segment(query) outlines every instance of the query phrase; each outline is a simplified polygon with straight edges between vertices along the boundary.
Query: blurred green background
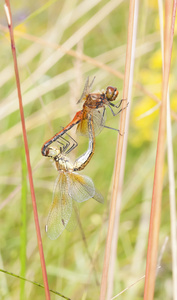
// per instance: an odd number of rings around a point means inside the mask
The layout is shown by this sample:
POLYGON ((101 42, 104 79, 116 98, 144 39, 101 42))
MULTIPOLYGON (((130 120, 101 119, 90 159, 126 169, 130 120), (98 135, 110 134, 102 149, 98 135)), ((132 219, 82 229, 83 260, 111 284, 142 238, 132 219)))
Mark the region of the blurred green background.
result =
MULTIPOLYGON (((103 205, 91 199, 81 205, 80 216, 88 247, 86 250, 79 227, 72 233, 65 231, 57 240, 52 241, 46 236, 44 228, 52 199, 52 192, 57 173, 50 159, 42 157, 40 150, 43 143, 67 124, 82 105, 75 105, 81 94, 87 76, 96 77, 92 91, 105 89, 109 85, 117 86, 119 93, 119 101, 122 97, 123 80, 112 73, 92 64, 88 61, 82 61, 55 48, 56 43, 67 49, 72 49, 87 55, 117 71, 124 73, 129 9, 129 1, 84 0, 46 1, 39 0, 27 2, 14 0, 11 4, 14 25, 16 32, 15 36, 28 138, 40 224, 50 288, 58 291, 73 299, 99 299, 99 285, 102 271, 112 185, 112 179, 117 137, 116 131, 104 129, 96 139, 96 150, 91 162, 82 173, 91 177, 97 188, 104 196, 105 201, 103 205), (92 264, 89 257, 88 250, 92 257, 92 264)), ((6 20, 2 1, 0 5, 1 52, 0 65, 1 100, 0 107, 1 124, 0 133, 0 186, 1 190, 0 213, 1 226, 0 243, 0 268, 16 274, 23 274, 26 278, 42 283, 42 277, 29 186, 25 187, 26 177, 25 163, 19 111, 9 35, 5 30, 6 20), (26 251, 26 266, 23 257, 26 251), (26 217, 23 208, 27 208, 26 217)), ((144 275, 145 267, 150 209, 157 139, 159 115, 159 107, 145 114, 158 104, 146 93, 134 85, 132 92, 127 151, 121 211, 113 296, 117 294, 144 275)), ((139 83, 152 94, 161 99, 162 67, 158 5, 152 1, 140 1, 135 59, 134 83, 139 83)), ((157 275, 155 299, 172 299, 172 285, 169 198, 167 164, 164 169, 164 187, 162 207, 162 215, 159 244, 159 254, 167 236, 169 237, 161 261, 161 268, 157 275)), ((25 287, 18 279, 0 273, 0 299, 45 299, 44 290, 26 282, 25 287)), ((175 33, 171 68, 170 87, 171 109, 177 113, 176 96, 177 87, 176 82, 177 62, 176 57, 177 39, 175 33)), ((144 280, 142 280, 121 295, 119 299, 142 299, 144 280)), ((73 160, 85 151, 88 143, 86 138, 76 136, 73 128, 72 135, 80 143, 75 152, 70 155, 73 160)), ((114 117, 107 111, 107 126, 119 129, 119 116, 114 117)), ((176 157, 177 130, 176 121, 172 118, 174 157, 176 157)), ((51 294, 51 299, 63 299, 58 296, 51 294)))

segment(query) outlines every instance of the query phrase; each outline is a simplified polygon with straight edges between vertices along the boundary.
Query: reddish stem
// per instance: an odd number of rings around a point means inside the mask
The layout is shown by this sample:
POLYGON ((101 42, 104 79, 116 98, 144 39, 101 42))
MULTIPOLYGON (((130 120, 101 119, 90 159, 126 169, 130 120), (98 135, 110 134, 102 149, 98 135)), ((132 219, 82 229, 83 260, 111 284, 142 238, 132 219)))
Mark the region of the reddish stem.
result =
POLYGON ((46 297, 47 300, 50 300, 50 296, 48 282, 46 268, 43 250, 42 242, 39 223, 35 195, 34 187, 33 182, 32 172, 30 160, 28 144, 26 130, 25 125, 25 121, 23 108, 21 90, 20 85, 20 81, 17 61, 15 44, 13 30, 13 26, 12 21, 10 4, 9 0, 5 0, 5 9, 7 17, 8 25, 11 41, 11 45, 13 58, 14 62, 14 66, 16 81, 18 95, 19 103, 19 107, 21 119, 22 129, 23 134, 24 142, 26 157, 28 172, 30 187, 31 194, 33 207, 34 217, 36 229, 38 244, 41 263, 45 291, 46 297))

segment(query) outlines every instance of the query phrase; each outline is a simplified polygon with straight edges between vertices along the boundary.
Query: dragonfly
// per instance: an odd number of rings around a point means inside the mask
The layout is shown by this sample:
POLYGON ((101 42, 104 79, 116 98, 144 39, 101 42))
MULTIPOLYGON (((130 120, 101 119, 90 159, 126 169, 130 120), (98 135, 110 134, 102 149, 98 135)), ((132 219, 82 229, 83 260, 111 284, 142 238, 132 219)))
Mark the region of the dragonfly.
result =
POLYGON ((51 138, 42 146, 41 151, 43 156, 48 156, 48 147, 53 143, 60 137, 63 135, 74 126, 77 125, 77 131, 80 135, 89 136, 88 127, 88 115, 92 115, 93 120, 93 124, 95 136, 101 132, 104 127, 106 128, 113 129, 119 132, 119 130, 106 126, 105 127, 106 115, 106 106, 108 106, 114 116, 118 114, 127 107, 127 105, 123 108, 119 109, 119 111, 115 113, 112 107, 116 108, 120 108, 121 104, 126 99, 122 99, 118 105, 115 105, 112 101, 116 100, 119 93, 116 87, 108 86, 105 91, 94 93, 90 93, 91 88, 93 84, 95 77, 93 79, 91 83, 89 83, 89 76, 86 81, 84 89, 80 98, 77 103, 84 101, 82 110, 78 111, 70 123, 51 138))
MULTIPOLYGON (((77 171, 83 170, 90 160, 93 155, 95 147, 95 142, 93 124, 92 117, 93 116, 89 115, 88 129, 89 135, 89 143, 87 151, 72 163, 67 154, 73 149, 73 144, 71 147, 69 141, 64 145, 60 138, 58 142, 63 145, 60 147, 48 147, 48 154, 53 160, 55 164, 58 174, 54 187, 52 204, 51 205, 45 229, 47 234, 50 239, 54 240, 58 238, 65 229, 69 231, 73 231, 76 227, 78 222, 79 214, 79 203, 86 201, 92 198, 101 203, 104 201, 103 196, 96 190, 92 179, 85 175, 80 175, 77 171)), ((74 140, 73 138, 70 139, 74 140)))

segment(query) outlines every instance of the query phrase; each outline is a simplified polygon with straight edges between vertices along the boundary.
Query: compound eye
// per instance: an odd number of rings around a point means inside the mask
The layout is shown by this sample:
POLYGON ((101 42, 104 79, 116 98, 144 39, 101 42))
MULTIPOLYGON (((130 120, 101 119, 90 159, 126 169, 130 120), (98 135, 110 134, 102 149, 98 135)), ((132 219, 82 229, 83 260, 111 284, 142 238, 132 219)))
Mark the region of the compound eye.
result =
POLYGON ((108 86, 106 90, 106 96, 108 101, 114 101, 118 95, 119 92, 118 92, 117 88, 110 86, 108 86))
POLYGON ((116 87, 114 91, 113 100, 115 100, 116 99, 119 93, 119 92, 116 87))
POLYGON ((112 100, 111 99, 113 96, 114 92, 114 88, 110 86, 108 86, 106 90, 106 96, 108 100, 112 100))

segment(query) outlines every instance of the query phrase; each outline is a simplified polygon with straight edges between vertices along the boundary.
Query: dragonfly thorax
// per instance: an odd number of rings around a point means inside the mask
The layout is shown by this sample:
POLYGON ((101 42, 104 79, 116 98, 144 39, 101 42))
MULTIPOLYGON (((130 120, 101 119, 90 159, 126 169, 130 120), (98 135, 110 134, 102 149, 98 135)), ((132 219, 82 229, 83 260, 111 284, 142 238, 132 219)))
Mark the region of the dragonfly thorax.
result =
POLYGON ((59 155, 54 158, 54 159, 56 163, 56 167, 58 171, 62 171, 60 170, 67 171, 73 171, 73 167, 74 168, 72 163, 65 155, 61 154, 59 154, 59 155))
POLYGON ((102 93, 98 92, 100 93, 91 93, 88 95, 84 104, 83 107, 84 112, 88 111, 89 113, 90 111, 90 109, 97 109, 103 106, 104 105, 105 95, 106 94, 102 93))
POLYGON ((60 170, 67 171, 73 171, 74 167, 72 162, 69 159, 69 158, 62 153, 62 149, 61 148, 53 147, 49 147, 48 150, 48 156, 52 158, 53 158, 54 161, 56 165, 57 170, 60 171, 60 170))

